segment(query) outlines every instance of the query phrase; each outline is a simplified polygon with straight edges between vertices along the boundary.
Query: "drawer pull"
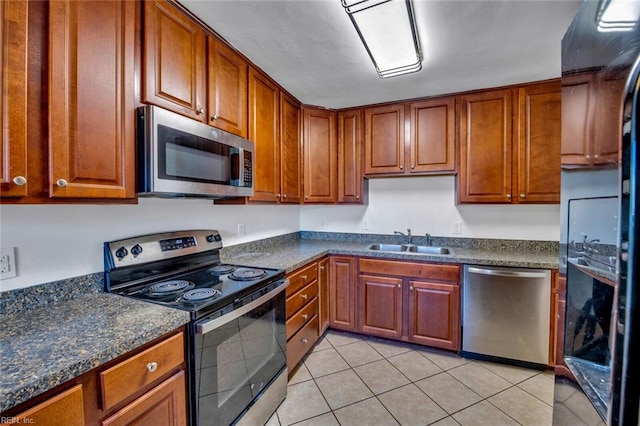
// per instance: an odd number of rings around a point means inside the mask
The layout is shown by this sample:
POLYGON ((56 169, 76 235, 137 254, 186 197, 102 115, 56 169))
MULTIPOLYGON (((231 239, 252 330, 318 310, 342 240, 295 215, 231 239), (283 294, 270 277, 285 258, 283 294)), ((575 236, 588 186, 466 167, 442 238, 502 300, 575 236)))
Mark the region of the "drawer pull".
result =
POLYGON ((158 367, 158 366, 157 362, 151 362, 147 364, 147 370, 152 373, 156 371, 158 367))
POLYGON ((306 344, 308 343, 308 340, 306 338, 302 338, 304 339, 301 339, 301 343, 306 344))
POLYGON ((308 316, 308 314, 303 314, 301 315, 304 320, 307 320, 308 316))
POLYGON ((301 294, 301 297, 305 300, 309 299, 308 298, 307 294, 301 294))
POLYGON ((301 275, 301 277, 304 283, 305 281, 306 283, 307 277, 307 275, 301 275))

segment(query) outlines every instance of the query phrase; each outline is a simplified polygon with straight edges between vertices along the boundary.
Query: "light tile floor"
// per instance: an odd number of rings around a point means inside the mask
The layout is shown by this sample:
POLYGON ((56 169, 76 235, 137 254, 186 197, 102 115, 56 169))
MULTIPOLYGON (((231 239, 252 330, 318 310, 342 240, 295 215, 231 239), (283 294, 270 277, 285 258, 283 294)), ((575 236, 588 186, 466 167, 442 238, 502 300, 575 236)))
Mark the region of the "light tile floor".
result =
POLYGON ((439 426, 504 425, 551 426, 553 398, 553 373, 466 359, 449 352, 436 350, 414 345, 329 330, 319 341, 290 378, 287 397, 266 426, 307 425, 359 425, 434 425, 439 426))

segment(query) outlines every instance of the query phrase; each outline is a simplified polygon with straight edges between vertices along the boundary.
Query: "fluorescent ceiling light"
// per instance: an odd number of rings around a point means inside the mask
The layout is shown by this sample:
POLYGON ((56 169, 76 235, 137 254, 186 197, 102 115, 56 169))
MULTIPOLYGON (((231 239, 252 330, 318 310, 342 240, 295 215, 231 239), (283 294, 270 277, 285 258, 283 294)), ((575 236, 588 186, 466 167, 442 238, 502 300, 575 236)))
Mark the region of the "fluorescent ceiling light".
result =
POLYGON ((640 17, 640 1, 636 0, 602 0, 600 6, 597 17, 598 31, 601 32, 624 31, 631 31, 636 25, 640 17))
POLYGON ((411 0, 342 0, 342 4, 355 27, 380 77, 385 78, 419 71, 422 66, 421 62, 422 58, 415 23, 411 0))

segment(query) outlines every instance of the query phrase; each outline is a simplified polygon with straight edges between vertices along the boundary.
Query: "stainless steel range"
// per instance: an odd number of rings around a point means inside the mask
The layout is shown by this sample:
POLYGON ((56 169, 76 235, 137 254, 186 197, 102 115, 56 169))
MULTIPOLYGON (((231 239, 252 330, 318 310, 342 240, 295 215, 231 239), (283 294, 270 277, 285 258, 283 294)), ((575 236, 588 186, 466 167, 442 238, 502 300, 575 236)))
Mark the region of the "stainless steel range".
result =
POLYGON ((222 241, 217 230, 192 230, 140 236, 104 243, 105 279, 106 291, 190 312, 191 321, 188 325, 187 356, 190 425, 264 424, 286 396, 287 373, 286 367, 285 289, 288 284, 283 270, 237 266, 221 263, 220 256, 222 241))

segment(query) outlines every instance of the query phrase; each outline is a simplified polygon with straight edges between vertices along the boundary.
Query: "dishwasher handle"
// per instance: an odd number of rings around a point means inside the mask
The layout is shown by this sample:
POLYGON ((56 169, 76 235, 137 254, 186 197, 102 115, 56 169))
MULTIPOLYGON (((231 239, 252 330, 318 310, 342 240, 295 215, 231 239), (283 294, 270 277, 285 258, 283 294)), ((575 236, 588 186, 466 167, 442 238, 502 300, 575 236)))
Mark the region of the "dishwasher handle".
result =
POLYGON ((498 269, 493 269, 474 267, 468 267, 467 270, 470 273, 486 275, 507 277, 526 278, 546 278, 546 271, 539 271, 541 272, 533 271, 512 270, 498 269))

